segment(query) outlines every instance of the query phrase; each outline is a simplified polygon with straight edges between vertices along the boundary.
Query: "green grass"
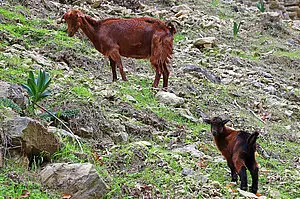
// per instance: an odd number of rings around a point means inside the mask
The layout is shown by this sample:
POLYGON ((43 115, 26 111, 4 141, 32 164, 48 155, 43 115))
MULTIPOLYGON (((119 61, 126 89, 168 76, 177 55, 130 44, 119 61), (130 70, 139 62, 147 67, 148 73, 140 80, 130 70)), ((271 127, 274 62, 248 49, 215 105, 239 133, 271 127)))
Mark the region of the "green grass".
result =
POLYGON ((183 41, 185 38, 185 36, 179 33, 176 33, 174 37, 174 41, 176 42, 183 41))
MULTIPOLYGON (((23 24, 28 24, 28 20, 21 14, 16 12, 7 11, 9 10, 2 8, 0 8, 0 15, 1 15, 6 18, 6 19, 15 21, 18 20, 23 24)), ((20 6, 16 8, 18 9, 22 8, 20 7, 20 6)))
POLYGON ((278 51, 278 50, 274 52, 274 55, 277 56, 282 57, 282 56, 290 58, 295 58, 300 59, 300 51, 278 51))
MULTIPOLYGON (((22 40, 26 43, 26 48, 37 47, 41 48, 50 45, 52 49, 53 47, 52 43, 54 43, 57 51, 67 48, 74 49, 76 52, 84 54, 90 54, 95 53, 96 50, 92 48, 88 48, 89 44, 85 45, 82 41, 75 37, 68 37, 66 30, 66 25, 64 24, 56 27, 57 30, 43 28, 43 26, 55 23, 51 20, 37 19, 36 18, 32 19, 28 19, 23 15, 17 12, 9 11, 3 8, 0 8, 0 14, 2 14, 6 22, 0 24, 0 30, 8 32, 12 37, 22 40), (19 19, 21 25, 16 23, 19 19)), ((15 7, 15 11, 22 7, 15 7)))
POLYGON ((34 172, 28 171, 24 168, 19 166, 11 161, 7 161, 6 163, 6 167, 4 168, 0 168, 0 198, 18 198, 22 195, 23 191, 29 191, 29 196, 25 198, 32 199, 37 199, 35 198, 44 199, 56 199, 61 198, 61 196, 57 194, 49 192, 49 191, 36 182, 37 180, 35 176, 34 178, 34 172))
POLYGON ((75 86, 77 87, 73 87, 72 90, 76 95, 77 96, 81 98, 92 98, 92 94, 89 90, 89 89, 83 86, 75 86))

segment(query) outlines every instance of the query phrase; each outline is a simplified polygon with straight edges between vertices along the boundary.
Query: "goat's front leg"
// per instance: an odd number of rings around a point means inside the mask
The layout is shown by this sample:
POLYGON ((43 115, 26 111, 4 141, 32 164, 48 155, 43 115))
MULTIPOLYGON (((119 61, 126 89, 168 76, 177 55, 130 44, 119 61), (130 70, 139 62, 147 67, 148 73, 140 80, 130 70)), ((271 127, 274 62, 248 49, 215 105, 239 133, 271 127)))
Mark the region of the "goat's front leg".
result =
POLYGON ((110 57, 109 57, 111 69, 112 69, 113 79, 113 81, 116 81, 117 80, 116 65, 115 61, 110 57))
POLYGON ((237 182, 238 180, 238 176, 236 172, 236 170, 233 163, 231 162, 227 162, 228 165, 231 171, 231 181, 233 182, 237 182))
POLYGON ((127 81, 126 75, 125 74, 123 68, 121 57, 118 51, 117 50, 113 50, 110 54, 111 59, 115 62, 115 66, 117 66, 119 68, 121 76, 122 76, 122 80, 127 81))

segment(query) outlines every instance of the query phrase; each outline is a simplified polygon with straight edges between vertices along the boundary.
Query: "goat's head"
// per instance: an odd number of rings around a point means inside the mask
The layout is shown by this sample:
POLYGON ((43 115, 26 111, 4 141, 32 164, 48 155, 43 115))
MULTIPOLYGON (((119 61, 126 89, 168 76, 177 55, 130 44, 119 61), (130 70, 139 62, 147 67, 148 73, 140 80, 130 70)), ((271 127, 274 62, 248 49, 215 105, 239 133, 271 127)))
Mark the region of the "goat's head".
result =
POLYGON ((82 23, 82 17, 86 16, 80 11, 78 10, 71 10, 64 14, 60 22, 59 23, 67 22, 68 26, 67 32, 68 30, 68 36, 72 37, 72 36, 76 35, 75 34, 78 30, 82 23))
POLYGON ((225 119, 226 120, 221 120, 223 119, 219 117, 215 117, 210 120, 211 119, 204 119, 203 121, 206 123, 211 125, 211 131, 214 137, 215 136, 222 135, 223 131, 225 127, 225 124, 231 120, 225 119))

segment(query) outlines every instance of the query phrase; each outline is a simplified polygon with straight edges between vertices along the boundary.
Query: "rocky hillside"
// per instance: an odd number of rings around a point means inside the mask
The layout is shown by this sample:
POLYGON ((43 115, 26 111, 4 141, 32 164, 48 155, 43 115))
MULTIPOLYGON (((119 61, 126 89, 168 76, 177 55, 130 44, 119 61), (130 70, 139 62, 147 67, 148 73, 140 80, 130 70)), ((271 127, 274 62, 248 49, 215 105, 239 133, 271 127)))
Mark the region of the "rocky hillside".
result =
POLYGON ((256 7, 236 1, 202 0, 165 0, 161 1, 115 0, 110 1, 40 0, 3 0, 0 7, 0 175, 0 198, 194 198, 247 198, 249 193, 238 190, 239 185, 230 184, 230 170, 214 143, 209 127, 202 119, 217 116, 230 119, 228 126, 252 132, 259 131, 257 160, 260 167, 258 192, 261 198, 300 198, 300 54, 300 20, 291 20, 280 12, 262 12, 256 7), (151 88, 155 73, 148 60, 122 58, 128 81, 119 80, 113 83, 109 60, 96 50, 81 31, 71 38, 67 36, 66 24, 58 24, 57 20, 69 9, 78 9, 96 19, 115 17, 125 18, 147 16, 176 21, 177 32, 174 39, 174 48, 168 92, 151 88), (66 128, 49 114, 38 108, 34 110, 28 108, 27 92, 19 85, 27 82, 29 70, 36 74, 41 68, 51 76, 51 95, 43 99, 39 104, 57 115, 76 135, 71 135, 66 128), (42 151, 49 151, 48 155, 38 158, 33 149, 38 148, 42 151), (233 32, 235 23, 241 26, 235 37, 233 32))

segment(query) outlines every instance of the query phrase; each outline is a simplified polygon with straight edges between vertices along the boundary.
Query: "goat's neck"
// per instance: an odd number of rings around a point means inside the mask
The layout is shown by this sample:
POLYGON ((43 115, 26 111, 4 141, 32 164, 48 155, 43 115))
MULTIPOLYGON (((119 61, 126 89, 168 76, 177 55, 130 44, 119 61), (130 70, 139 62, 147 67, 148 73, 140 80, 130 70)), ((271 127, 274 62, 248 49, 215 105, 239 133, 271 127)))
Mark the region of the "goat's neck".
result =
POLYGON ((97 25, 96 20, 93 19, 89 17, 90 18, 86 17, 82 17, 82 23, 80 27, 89 39, 94 43, 95 43, 97 38, 96 31, 97 25))
POLYGON ((214 137, 215 140, 219 148, 222 148, 227 146, 228 142, 227 138, 230 138, 227 136, 229 136, 236 132, 237 131, 235 131, 232 129, 228 127, 226 127, 224 128, 222 133, 214 137))

